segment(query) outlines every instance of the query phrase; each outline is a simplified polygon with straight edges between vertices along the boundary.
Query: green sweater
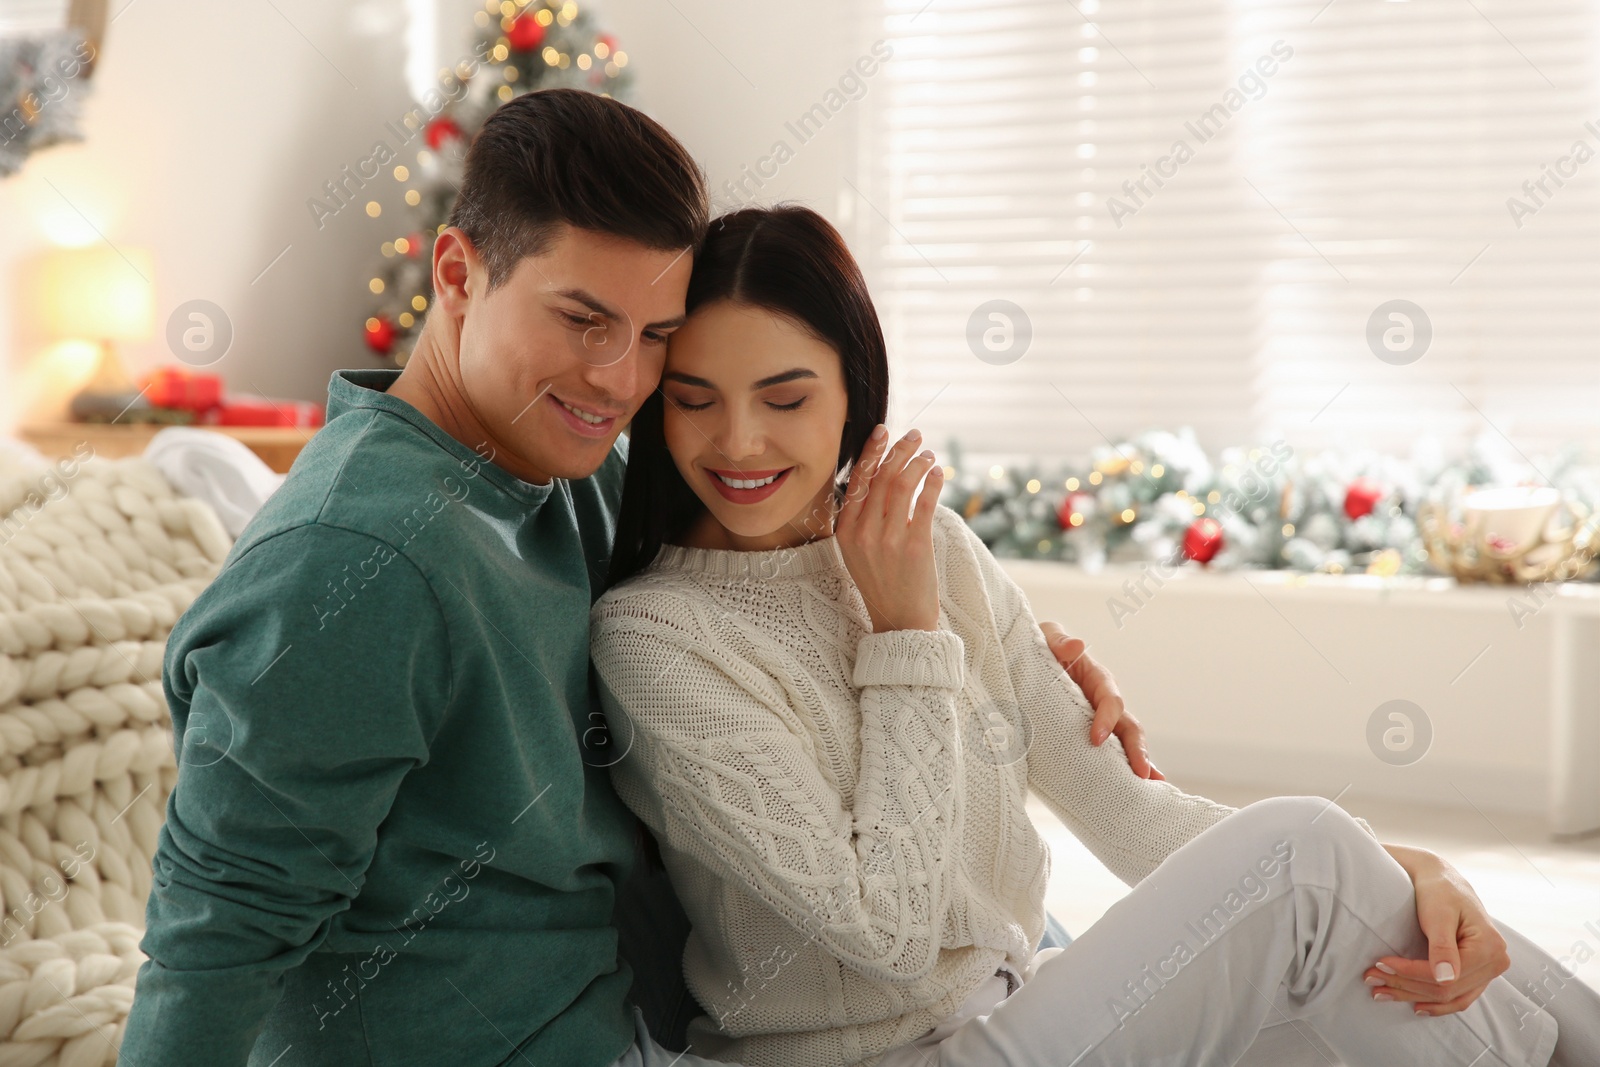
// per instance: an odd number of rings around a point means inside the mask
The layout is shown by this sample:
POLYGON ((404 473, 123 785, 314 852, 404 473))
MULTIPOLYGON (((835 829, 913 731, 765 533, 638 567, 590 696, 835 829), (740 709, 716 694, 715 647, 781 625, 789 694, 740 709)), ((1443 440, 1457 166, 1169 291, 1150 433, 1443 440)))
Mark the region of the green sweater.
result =
POLYGON ((602 589, 626 454, 620 446, 592 478, 535 485, 516 479, 384 391, 398 372, 341 372, 330 380, 328 420, 169 637, 163 676, 181 766, 154 861, 142 966, 120 1060, 131 1067, 357 1065, 609 1064, 632 1043, 628 967, 619 961, 611 915, 615 885, 632 866, 634 822, 608 784, 609 751, 589 678, 588 609, 602 589))

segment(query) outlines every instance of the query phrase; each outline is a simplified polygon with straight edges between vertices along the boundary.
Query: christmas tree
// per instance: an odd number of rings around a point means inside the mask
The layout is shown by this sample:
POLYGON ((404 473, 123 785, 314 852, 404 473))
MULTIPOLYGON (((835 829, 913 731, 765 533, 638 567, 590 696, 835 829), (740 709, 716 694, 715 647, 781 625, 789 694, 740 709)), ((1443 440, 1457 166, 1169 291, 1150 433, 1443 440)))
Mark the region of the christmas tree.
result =
POLYGON ((405 129, 396 131, 407 144, 420 134, 422 142, 415 154, 415 167, 393 158, 392 176, 400 192, 398 206, 371 199, 365 208, 372 217, 393 217, 393 237, 380 245, 381 261, 366 284, 373 301, 364 329, 366 344, 376 355, 402 367, 431 300, 431 257, 433 240, 443 231, 460 186, 467 148, 474 134, 498 106, 526 92, 551 87, 580 88, 623 99, 631 81, 627 56, 613 37, 597 30, 590 16, 570 0, 491 0, 473 17, 477 28, 473 57, 439 73, 440 91, 432 91, 402 121, 405 129))
POLYGON ((0 38, 0 178, 17 171, 31 152, 59 143, 80 140, 81 100, 86 88, 86 75, 96 51, 78 29, 65 29, 27 37, 0 38))

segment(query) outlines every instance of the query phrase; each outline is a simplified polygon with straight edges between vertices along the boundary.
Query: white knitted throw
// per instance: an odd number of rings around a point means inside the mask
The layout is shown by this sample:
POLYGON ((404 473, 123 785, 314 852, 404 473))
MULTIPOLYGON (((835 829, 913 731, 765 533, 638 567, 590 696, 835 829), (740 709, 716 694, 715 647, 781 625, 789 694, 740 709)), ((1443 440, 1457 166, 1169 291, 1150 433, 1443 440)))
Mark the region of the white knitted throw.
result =
POLYGON ((667 547, 641 576, 603 595, 593 612, 592 649, 613 734, 632 748, 612 770, 621 797, 652 828, 693 927, 683 960, 686 980, 707 1015, 689 1027, 695 1052, 762 1067, 866 1063, 942 1022, 1003 962, 1024 974, 1043 929, 1049 854, 1025 811, 1028 790, 1036 791, 1110 870, 1131 885, 1231 809, 1131 773, 1118 740, 1089 745, 1090 709, 1050 653, 1021 592, 956 513, 940 507, 934 529, 941 604, 940 631, 871 633, 869 617, 832 538, 778 552, 754 553, 667 547))
POLYGON ((0 1067, 97 1067, 114 1064, 133 993, 152 855, 177 770, 160 676, 166 638, 176 620, 215 575, 231 544, 213 510, 199 501, 178 497, 158 472, 142 459, 72 461, 42 470, 0 453, 0 1067))

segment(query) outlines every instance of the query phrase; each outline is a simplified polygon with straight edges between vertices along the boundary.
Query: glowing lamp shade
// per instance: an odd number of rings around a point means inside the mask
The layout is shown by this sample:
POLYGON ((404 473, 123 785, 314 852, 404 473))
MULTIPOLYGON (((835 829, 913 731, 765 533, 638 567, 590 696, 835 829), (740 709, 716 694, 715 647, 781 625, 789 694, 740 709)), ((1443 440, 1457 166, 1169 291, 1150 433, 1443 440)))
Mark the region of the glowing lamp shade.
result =
POLYGON ((70 409, 75 419, 89 421, 120 421, 142 400, 116 351, 115 342, 142 340, 152 336, 154 328, 153 259, 146 250, 103 246, 52 250, 43 257, 36 280, 43 328, 57 339, 97 342, 101 351, 93 376, 72 399, 70 409))
POLYGON ((44 304, 42 311, 45 327, 55 338, 99 341, 140 340, 152 337, 154 324, 153 263, 148 251, 129 248, 118 250, 105 245, 87 248, 59 249, 44 255, 40 268, 39 288, 44 304))

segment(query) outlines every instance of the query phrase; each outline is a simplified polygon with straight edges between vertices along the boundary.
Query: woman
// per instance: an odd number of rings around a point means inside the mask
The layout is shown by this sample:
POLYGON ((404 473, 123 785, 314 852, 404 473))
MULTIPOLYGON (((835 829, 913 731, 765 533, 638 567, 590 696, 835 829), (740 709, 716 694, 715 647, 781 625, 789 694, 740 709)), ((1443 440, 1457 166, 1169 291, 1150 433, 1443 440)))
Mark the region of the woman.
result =
POLYGON ((1530 981, 1551 959, 1509 930, 1510 953, 1459 876, 1428 852, 1378 844, 1365 825, 1320 798, 1277 798, 1236 811, 1131 772, 1118 746, 1088 744, 1089 708, 1047 650, 1024 597, 956 514, 936 505, 942 474, 914 431, 890 448, 882 425, 888 382, 883 338, 860 274, 837 234, 814 212, 785 208, 739 211, 720 220, 694 265, 686 323, 671 340, 661 389, 635 420, 610 588, 593 609, 592 649, 613 734, 632 747, 612 771, 621 796, 652 830, 692 925, 683 971, 705 1015, 689 1027, 693 1053, 752 1064, 1229 1064, 1266 1055, 1258 1033, 1289 1041, 1271 1063, 1325 1062, 1292 1023, 1307 1024, 1351 1066, 1600 1063, 1600 998, 1575 980, 1549 996, 1528 996, 1499 974, 1530 981), (1038 954, 1049 857, 1024 808, 1032 788, 1132 891, 1067 949, 1038 954), (1419 914, 1444 914, 1459 975, 1430 978, 1419 914))

